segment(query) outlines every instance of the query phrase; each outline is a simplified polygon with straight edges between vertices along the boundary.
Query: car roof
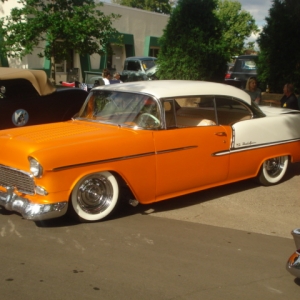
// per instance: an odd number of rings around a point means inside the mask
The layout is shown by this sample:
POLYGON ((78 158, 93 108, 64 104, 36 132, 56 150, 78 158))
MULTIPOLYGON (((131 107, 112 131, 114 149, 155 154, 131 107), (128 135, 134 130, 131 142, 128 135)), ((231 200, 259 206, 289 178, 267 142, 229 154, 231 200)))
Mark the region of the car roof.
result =
POLYGON ((126 60, 136 60, 134 59, 141 60, 157 60, 157 59, 156 57, 152 57, 148 56, 150 57, 144 56, 135 56, 133 57, 127 57, 126 60))
POLYGON ((36 90, 41 96, 46 95, 53 93, 56 89, 51 83, 47 76, 46 72, 42 70, 32 70, 26 69, 12 68, 0 67, 0 80, 4 80, 23 79, 30 81, 36 90))
POLYGON ((251 105, 251 99, 249 95, 241 89, 225 84, 211 82, 201 81, 179 80, 152 80, 147 81, 138 81, 104 86, 98 87, 95 89, 101 89, 125 92, 142 93, 152 95, 157 98, 164 98, 185 97, 189 96, 210 95, 217 95, 228 96, 238 98, 242 100, 251 105))

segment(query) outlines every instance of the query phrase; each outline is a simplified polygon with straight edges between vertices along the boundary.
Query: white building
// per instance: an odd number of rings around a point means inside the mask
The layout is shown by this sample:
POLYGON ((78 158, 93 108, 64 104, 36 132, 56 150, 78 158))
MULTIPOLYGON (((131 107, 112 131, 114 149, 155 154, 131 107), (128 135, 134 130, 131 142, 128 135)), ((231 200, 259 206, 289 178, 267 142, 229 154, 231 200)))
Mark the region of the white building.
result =
MULTIPOLYGON (((113 13, 121 15, 119 19, 114 21, 112 25, 119 32, 123 35, 123 45, 117 45, 112 42, 111 45, 113 52, 113 56, 100 56, 96 54, 89 56, 81 56, 77 53, 72 53, 73 60, 69 62, 66 61, 56 64, 56 82, 63 81, 67 81, 67 75, 70 70, 74 73, 78 73, 79 82, 83 80, 84 72, 87 71, 101 72, 102 69, 106 67, 118 71, 122 71, 125 58, 131 56, 157 56, 159 47, 158 40, 163 34, 163 29, 166 27, 169 17, 168 15, 161 14, 133 8, 114 4, 103 3, 105 4, 100 8, 103 13, 107 15, 113 13)), ((36 51, 22 60, 7 58, 0 55, 0 61, 2 66, 25 68, 32 69, 44 69, 49 76, 51 67, 49 60, 37 56, 38 51, 36 51)), ((10 0, 0 4, 0 18, 10 14, 11 9, 18 6, 17 0, 10 0)))

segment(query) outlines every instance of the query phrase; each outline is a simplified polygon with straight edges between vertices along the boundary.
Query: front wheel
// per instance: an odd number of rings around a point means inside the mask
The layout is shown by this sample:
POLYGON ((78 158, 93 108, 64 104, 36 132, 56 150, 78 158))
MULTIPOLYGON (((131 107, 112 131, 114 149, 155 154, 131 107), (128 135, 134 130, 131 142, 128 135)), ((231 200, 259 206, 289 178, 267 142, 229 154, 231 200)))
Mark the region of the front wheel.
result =
POLYGON ((75 186, 72 192, 70 201, 71 212, 73 216, 75 215, 82 222, 87 222, 98 221, 103 219, 110 215, 116 207, 118 202, 119 194, 119 186, 117 181, 115 177, 112 173, 108 172, 102 172, 100 173, 91 174, 82 178, 78 182, 75 186))
POLYGON ((263 185, 267 186, 276 184, 282 179, 286 172, 288 166, 288 162, 289 162, 288 156, 279 156, 281 157, 277 157, 266 160, 263 164, 259 173, 258 177, 258 181, 263 185))

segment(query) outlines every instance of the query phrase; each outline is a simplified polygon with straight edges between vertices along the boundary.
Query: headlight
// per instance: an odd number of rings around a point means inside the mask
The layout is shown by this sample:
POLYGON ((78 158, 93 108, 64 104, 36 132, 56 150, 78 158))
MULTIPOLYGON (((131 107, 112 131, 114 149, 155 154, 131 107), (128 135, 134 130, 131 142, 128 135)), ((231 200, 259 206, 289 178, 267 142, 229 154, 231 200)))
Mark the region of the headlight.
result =
POLYGON ((40 178, 42 176, 43 170, 43 169, 39 162, 35 159, 31 157, 28 157, 28 158, 30 165, 30 172, 36 177, 40 178))

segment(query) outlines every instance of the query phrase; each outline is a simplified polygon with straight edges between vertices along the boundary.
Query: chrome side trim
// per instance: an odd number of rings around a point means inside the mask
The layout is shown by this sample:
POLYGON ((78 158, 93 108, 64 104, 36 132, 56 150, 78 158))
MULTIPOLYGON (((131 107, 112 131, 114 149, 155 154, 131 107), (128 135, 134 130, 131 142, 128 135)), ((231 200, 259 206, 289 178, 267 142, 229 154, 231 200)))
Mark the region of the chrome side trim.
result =
POLYGON ((232 148, 229 150, 217 152, 213 153, 213 156, 221 156, 235 153, 247 151, 252 150, 269 147, 279 145, 291 143, 295 142, 300 141, 300 138, 296 138, 298 139, 294 139, 283 141, 281 141, 263 144, 257 145, 250 145, 245 147, 237 148, 232 148))
POLYGON ((98 164, 104 164, 104 163, 120 161, 125 160, 138 158, 142 157, 151 156, 155 154, 155 152, 149 152, 147 153, 139 154, 121 157, 114 158, 101 160, 97 161, 94 161, 83 163, 78 164, 70 165, 59 167, 52 169, 53 172, 74 168, 81 167, 98 164))
POLYGON ((85 163, 71 165, 63 166, 55 168, 52 169, 53 172, 56 172, 68 169, 70 169, 79 167, 83 167, 91 165, 102 164, 110 162, 114 162, 126 160, 139 158, 148 156, 165 154, 168 153, 172 152, 183 151, 193 149, 199 147, 194 145, 192 146, 187 146, 179 148, 169 149, 159 151, 155 152, 151 152, 139 154, 113 158, 103 160, 87 162, 85 163))
POLYGON ((175 152, 188 150, 196 148, 198 148, 198 146, 196 145, 192 146, 189 146, 177 148, 164 150, 158 151, 156 153, 157 155, 164 154, 172 152, 175 152))

